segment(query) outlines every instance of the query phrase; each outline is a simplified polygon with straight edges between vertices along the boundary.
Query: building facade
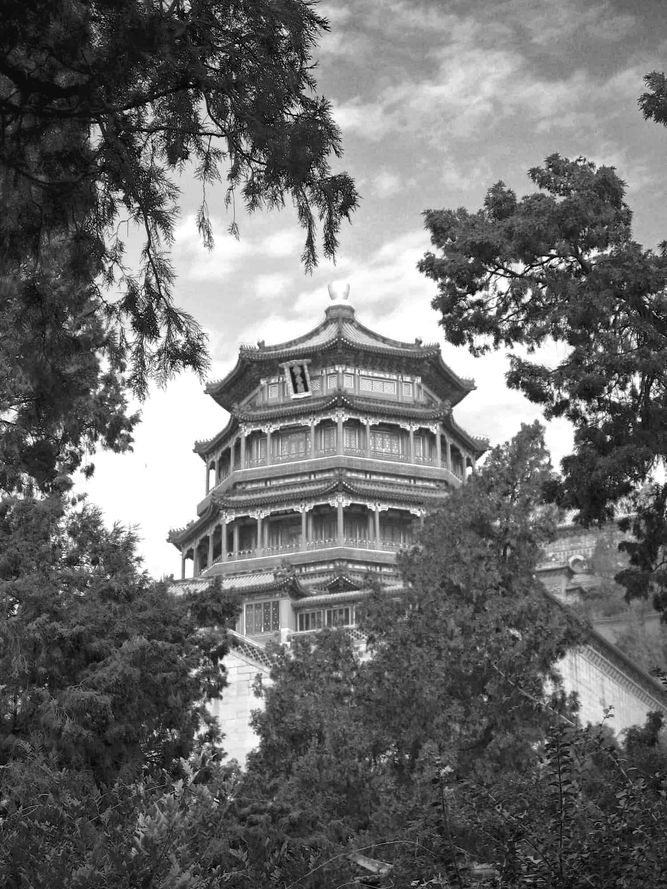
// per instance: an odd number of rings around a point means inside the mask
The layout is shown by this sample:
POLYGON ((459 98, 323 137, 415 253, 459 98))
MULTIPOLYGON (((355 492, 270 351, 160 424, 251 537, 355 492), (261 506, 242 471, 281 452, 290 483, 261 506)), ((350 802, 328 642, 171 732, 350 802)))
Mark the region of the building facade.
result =
POLYGON ((323 322, 304 336, 275 346, 242 347, 236 366, 222 381, 208 385, 207 392, 230 413, 230 420, 217 436, 194 447, 205 465, 205 495, 197 508, 198 517, 185 528, 170 532, 170 539, 181 551, 182 579, 218 576, 243 591, 246 598, 238 632, 252 639, 310 631, 325 626, 354 626, 354 595, 371 572, 383 584, 397 583, 396 552, 411 543, 422 517, 465 480, 487 443, 468 434, 453 419, 452 410, 474 387, 472 381, 459 378, 443 362, 438 345, 398 342, 382 336, 358 323, 352 304, 342 299, 328 306, 323 322), (333 591, 336 601, 319 601, 333 591))
POLYGON ((488 443, 467 433, 454 420, 453 409, 475 387, 472 381, 460 378, 444 363, 438 344, 404 343, 383 336, 360 324, 347 297, 350 289, 338 299, 334 291, 322 323, 301 337, 276 345, 242 346, 235 367, 223 380, 209 384, 206 392, 231 415, 228 424, 213 438, 194 445, 205 466, 204 494, 194 520, 168 537, 181 553, 181 584, 197 588, 216 576, 224 589, 235 590, 242 602, 232 652, 226 662, 230 685, 218 708, 229 753, 242 760, 255 743, 248 726, 249 712, 258 705, 250 687, 257 672, 267 677, 270 665, 263 646, 271 638, 287 644, 292 637, 327 627, 346 627, 355 635, 356 607, 370 591, 369 576, 389 590, 402 586, 396 566, 396 552, 411 544, 425 514, 443 503, 449 491, 463 485, 488 443))

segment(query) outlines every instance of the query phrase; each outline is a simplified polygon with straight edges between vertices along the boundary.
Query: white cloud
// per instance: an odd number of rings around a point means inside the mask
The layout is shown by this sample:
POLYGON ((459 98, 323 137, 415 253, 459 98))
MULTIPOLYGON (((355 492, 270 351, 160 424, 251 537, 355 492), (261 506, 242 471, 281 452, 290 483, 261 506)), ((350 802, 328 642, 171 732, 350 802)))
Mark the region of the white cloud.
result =
POLYGON ((534 43, 545 46, 561 45, 575 37, 580 41, 585 37, 596 41, 613 42, 626 38, 636 27, 636 18, 628 13, 618 11, 609 0, 595 3, 590 0, 561 0, 557 3, 537 3, 533 0, 512 0, 506 7, 508 14, 523 26, 534 43))
POLYGON ((303 247, 304 236, 300 231, 292 227, 277 231, 262 240, 260 249, 265 256, 276 257, 300 257, 303 247))
POLYGON ((591 92, 601 92, 584 71, 574 71, 565 80, 551 81, 536 79, 534 74, 526 69, 521 56, 505 50, 484 50, 471 44, 452 46, 442 51, 440 65, 436 74, 422 79, 407 81, 385 88, 375 102, 363 102, 359 96, 335 107, 335 118, 344 132, 354 132, 371 141, 383 140, 391 131, 420 132, 432 145, 443 142, 443 137, 463 139, 482 134, 490 122, 495 128, 502 119, 521 114, 523 125, 528 129, 532 123, 541 126, 577 123, 582 99, 590 101, 591 92))
POLYGON ((238 239, 226 232, 224 223, 220 219, 212 218, 212 224, 214 239, 214 248, 210 251, 205 248, 197 229, 194 214, 188 214, 176 228, 173 255, 179 275, 186 277, 192 281, 201 282, 207 281, 218 282, 239 267, 241 261, 251 252, 252 246, 248 239, 238 239))
POLYGON ((257 275, 254 280, 254 288, 257 295, 263 297, 268 301, 273 300, 284 293, 292 281, 292 275, 276 272, 257 275))
POLYGON ((386 168, 379 171, 372 179, 370 184, 373 194, 381 199, 395 195, 399 191, 407 184, 402 177, 386 168))
POLYGON ((351 9, 342 2, 334 3, 321 2, 317 7, 317 14, 328 20, 330 26, 334 27, 341 26, 350 20, 351 14, 351 9))
POLYGON ((404 62, 382 72, 382 87, 374 96, 364 87, 364 92, 337 103, 334 115, 345 134, 355 134, 373 143, 392 135, 419 133, 433 148, 456 139, 482 138, 486 129, 496 132, 503 121, 516 118, 525 132, 595 127, 597 121, 604 121, 628 100, 635 103, 647 59, 637 65, 629 62, 607 78, 594 77, 581 61, 560 76, 541 74, 527 54, 525 42, 517 47, 516 28, 528 29, 532 41, 543 40, 555 47, 575 34, 588 33, 588 39, 620 37, 635 26, 632 16, 615 16, 606 2, 581 10, 581 3, 568 2, 558 13, 557 22, 549 24, 553 4, 536 10, 534 0, 524 3, 505 3, 502 10, 505 20, 496 8, 496 21, 441 15, 431 7, 415 9, 410 3, 379 3, 392 27, 406 27, 409 16, 428 33, 443 35, 439 43, 425 39, 421 64, 404 62))

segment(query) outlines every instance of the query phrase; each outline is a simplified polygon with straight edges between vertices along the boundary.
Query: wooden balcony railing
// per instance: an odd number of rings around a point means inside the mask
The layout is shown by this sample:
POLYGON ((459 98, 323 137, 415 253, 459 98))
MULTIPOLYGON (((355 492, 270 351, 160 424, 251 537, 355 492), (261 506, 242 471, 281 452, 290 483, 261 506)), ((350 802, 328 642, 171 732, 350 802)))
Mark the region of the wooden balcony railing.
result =
MULTIPOLYGON (((341 540, 337 537, 315 538, 307 541, 305 551, 300 542, 298 542, 260 547, 246 548, 235 552, 231 551, 227 553, 226 561, 231 562, 266 556, 273 556, 288 553, 302 552, 310 550, 331 548, 343 545, 348 547, 360 549, 395 551, 413 544, 408 540, 403 541, 345 536, 341 540)), ((212 564, 218 564, 222 562, 222 555, 217 555, 212 564)))

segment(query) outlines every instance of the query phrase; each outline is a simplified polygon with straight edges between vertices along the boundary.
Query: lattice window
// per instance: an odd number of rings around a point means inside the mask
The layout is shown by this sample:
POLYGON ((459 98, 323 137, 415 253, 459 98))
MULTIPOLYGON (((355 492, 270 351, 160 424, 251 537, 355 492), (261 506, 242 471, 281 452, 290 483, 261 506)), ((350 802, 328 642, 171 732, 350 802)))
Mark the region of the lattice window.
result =
POLYGON ((352 607, 348 606, 345 606, 336 608, 326 609, 325 616, 326 627, 351 626, 354 622, 354 612, 352 607))
POLYGON ((246 635, 251 635, 276 631, 279 629, 279 599, 260 602, 246 604, 245 609, 245 629, 246 635))
POLYGON ((301 538, 301 527, 300 520, 296 521, 274 521, 269 524, 268 537, 268 544, 272 547, 291 545, 299 543, 301 538))
POLYGON ((421 434, 415 434, 414 440, 415 448, 415 456, 425 459, 428 459, 432 456, 431 451, 431 444, 429 439, 425 436, 421 434))
POLYGON ((313 538, 315 541, 322 540, 329 540, 334 539, 337 535, 337 518, 335 514, 332 516, 315 516, 313 523, 313 538))
POLYGON ((414 388, 412 382, 405 382, 405 380, 402 384, 402 393, 403 397, 412 398, 414 393, 414 388))
POLYGON ((371 450, 384 454, 399 455, 401 452, 401 442, 399 434, 395 432, 372 430, 370 434, 370 444, 371 450))
POLYGON ((354 624, 353 609, 350 605, 336 608, 316 610, 312 611, 300 612, 298 616, 298 630, 303 632, 321 629, 324 627, 331 627, 350 626, 354 624))
POLYGON ((306 456, 308 445, 308 434, 304 431, 288 433, 281 434, 278 440, 279 454, 283 458, 292 457, 297 458, 306 456))
POLYGON ((375 378, 360 376, 360 390, 374 394, 393 395, 397 394, 397 381, 386 378, 375 378))
POLYGON ((345 537, 356 540, 368 539, 368 517, 359 515, 345 515, 344 528, 345 537))
POLYGON ((255 436, 251 439, 250 446, 250 452, 249 456, 252 461, 266 460, 266 436, 255 436))
POLYGON ((345 448, 352 448, 357 449, 359 446, 359 428, 356 426, 344 426, 344 444, 345 448))
POLYGON ((349 389, 354 389, 354 375, 349 373, 344 373, 343 378, 343 384, 344 388, 349 389))
POLYGON ((337 431, 335 426, 322 426, 320 429, 320 445, 323 450, 335 450, 336 446, 336 433, 337 431))

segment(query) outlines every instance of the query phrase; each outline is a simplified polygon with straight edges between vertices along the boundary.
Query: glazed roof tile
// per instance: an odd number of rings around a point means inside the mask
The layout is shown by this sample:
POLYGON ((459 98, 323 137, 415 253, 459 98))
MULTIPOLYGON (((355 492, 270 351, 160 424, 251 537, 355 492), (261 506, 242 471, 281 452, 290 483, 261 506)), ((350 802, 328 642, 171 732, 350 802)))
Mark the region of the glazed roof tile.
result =
POLYGON ((291 352, 322 348, 343 340, 354 346, 363 346, 369 348, 376 348, 420 356, 440 351, 438 343, 423 344, 420 340, 410 343, 399 341, 382 335, 359 323, 354 316, 354 311, 351 306, 330 306, 325 313, 325 320, 309 332, 286 342, 267 346, 262 341, 256 346, 242 345, 240 350, 253 360, 261 360, 268 357, 282 356, 291 352))

